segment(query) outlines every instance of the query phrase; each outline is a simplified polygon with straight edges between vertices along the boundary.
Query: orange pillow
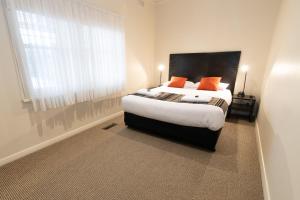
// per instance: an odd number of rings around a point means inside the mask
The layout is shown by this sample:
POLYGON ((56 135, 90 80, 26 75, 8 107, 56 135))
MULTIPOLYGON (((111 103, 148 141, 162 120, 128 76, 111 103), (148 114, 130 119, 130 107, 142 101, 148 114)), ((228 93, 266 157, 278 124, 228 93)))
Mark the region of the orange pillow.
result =
POLYGON ((197 89, 200 90, 206 90, 217 91, 219 88, 219 84, 221 80, 221 77, 203 77, 203 79, 202 77, 199 85, 197 89))
POLYGON ((187 78, 182 77, 178 77, 172 76, 171 81, 168 86, 168 87, 183 88, 187 79, 187 78))

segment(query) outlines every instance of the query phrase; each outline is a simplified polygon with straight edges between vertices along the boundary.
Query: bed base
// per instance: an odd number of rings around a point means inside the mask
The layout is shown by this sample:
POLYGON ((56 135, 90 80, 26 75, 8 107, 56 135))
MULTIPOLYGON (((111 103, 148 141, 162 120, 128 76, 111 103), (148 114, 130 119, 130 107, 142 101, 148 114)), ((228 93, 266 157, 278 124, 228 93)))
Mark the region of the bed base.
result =
POLYGON ((206 128, 193 127, 178 125, 148 118, 142 117, 131 113, 125 112, 124 115, 124 121, 127 126, 130 127, 159 135, 163 137, 173 139, 173 140, 187 143, 195 145, 206 149, 211 151, 215 151, 215 147, 222 129, 217 131, 213 131, 206 128))

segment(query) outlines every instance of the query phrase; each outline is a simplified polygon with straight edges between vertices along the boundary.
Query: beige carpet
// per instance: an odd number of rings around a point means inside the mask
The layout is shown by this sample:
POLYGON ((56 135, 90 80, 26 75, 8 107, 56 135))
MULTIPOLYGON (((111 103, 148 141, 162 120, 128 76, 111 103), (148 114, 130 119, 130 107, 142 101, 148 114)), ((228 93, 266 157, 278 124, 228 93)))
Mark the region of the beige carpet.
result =
POLYGON ((139 200, 147 199, 156 200, 194 200, 198 199, 217 200, 259 200, 263 198, 258 159, 253 125, 243 121, 235 122, 227 122, 217 145, 217 151, 213 153, 146 134, 143 134, 125 127, 121 118, 113 120, 119 125, 107 130, 102 130, 105 124, 94 128, 14 162, 0 168, 0 199, 75 199, 124 200, 128 199, 139 200))

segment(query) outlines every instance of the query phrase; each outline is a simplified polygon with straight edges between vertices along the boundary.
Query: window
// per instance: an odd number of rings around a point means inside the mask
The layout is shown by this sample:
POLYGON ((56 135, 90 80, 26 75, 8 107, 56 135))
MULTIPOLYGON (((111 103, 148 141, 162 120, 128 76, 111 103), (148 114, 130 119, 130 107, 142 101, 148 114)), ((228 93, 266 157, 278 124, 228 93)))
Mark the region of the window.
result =
POLYGON ((36 110, 44 110, 95 99, 100 99, 115 98, 120 96, 125 83, 124 31, 121 17, 115 14, 100 10, 78 1, 42 0, 7 0, 7 13, 13 41, 16 47, 22 74, 25 86, 36 110))

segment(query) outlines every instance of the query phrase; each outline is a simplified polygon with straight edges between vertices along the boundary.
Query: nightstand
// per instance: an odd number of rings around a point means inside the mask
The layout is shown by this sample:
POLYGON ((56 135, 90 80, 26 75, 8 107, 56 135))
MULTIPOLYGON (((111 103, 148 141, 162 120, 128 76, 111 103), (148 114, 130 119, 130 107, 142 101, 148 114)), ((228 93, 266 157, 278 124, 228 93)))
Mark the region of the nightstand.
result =
POLYGON ((232 102, 229 108, 228 113, 229 117, 233 116, 242 117, 247 117, 250 122, 255 120, 256 116, 255 109, 256 100, 255 96, 250 95, 240 96, 234 94, 232 98, 232 102))

